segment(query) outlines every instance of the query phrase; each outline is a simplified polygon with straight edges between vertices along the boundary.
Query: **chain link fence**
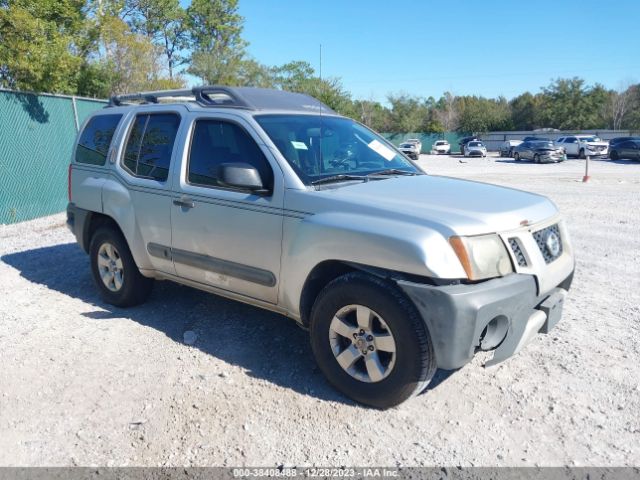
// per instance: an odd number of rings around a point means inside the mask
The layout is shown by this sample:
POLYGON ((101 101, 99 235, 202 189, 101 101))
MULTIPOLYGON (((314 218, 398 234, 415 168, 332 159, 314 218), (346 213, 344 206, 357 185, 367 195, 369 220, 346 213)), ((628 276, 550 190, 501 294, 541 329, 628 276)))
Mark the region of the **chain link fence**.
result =
POLYGON ((106 105, 105 101, 71 97, 0 90, 0 224, 15 223, 63 211, 67 202, 67 175, 72 149, 78 128, 90 113, 106 105))

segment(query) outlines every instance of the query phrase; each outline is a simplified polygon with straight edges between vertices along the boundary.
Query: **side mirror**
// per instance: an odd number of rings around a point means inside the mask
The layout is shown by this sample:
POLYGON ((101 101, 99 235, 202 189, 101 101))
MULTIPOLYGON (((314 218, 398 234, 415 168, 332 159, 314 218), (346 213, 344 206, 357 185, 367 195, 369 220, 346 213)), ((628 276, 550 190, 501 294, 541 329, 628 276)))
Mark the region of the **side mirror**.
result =
POLYGON ((218 181, 226 186, 248 190, 255 193, 262 194, 268 193, 264 186, 260 175, 256 168, 248 163, 225 163, 218 166, 218 181))

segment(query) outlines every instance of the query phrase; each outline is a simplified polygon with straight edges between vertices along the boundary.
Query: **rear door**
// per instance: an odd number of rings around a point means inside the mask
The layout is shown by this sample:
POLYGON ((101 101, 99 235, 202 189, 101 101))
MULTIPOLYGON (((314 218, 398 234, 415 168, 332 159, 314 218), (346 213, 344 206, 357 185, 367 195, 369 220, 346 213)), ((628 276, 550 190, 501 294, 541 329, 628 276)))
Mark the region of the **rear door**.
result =
POLYGON ((173 186, 171 212, 172 238, 172 253, 177 275, 191 281, 274 304, 277 300, 282 238, 284 189, 282 172, 273 156, 251 124, 241 117, 230 114, 205 115, 194 113, 190 121, 187 143, 182 159, 180 171, 173 186), (262 195, 222 185, 218 179, 218 168, 221 163, 249 163, 256 168, 270 193, 262 195))
POLYGON ((170 218, 171 196, 171 177, 169 173, 179 149, 177 139, 184 112, 184 108, 162 111, 155 107, 143 108, 135 110, 127 119, 128 123, 124 144, 118 154, 118 162, 116 168, 119 174, 117 183, 110 183, 103 188, 105 212, 124 223, 123 229, 136 237, 127 239, 134 249, 138 245, 142 253, 149 261, 153 269, 170 274, 175 274, 173 263, 169 255, 151 255, 156 245, 170 245, 171 233, 170 218))

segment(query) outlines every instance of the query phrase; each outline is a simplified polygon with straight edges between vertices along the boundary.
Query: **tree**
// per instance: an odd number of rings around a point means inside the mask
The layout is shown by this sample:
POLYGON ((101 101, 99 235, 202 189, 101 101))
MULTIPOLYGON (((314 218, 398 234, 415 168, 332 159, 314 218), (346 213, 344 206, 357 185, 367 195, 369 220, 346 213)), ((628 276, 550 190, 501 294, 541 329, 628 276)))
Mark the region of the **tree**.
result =
POLYGON ((75 93, 79 68, 82 63, 86 47, 83 32, 83 0, 10 0, 0 4, 0 86, 26 90, 66 93, 75 93))
POLYGON ((101 36, 105 56, 98 61, 97 71, 108 72, 109 95, 134 91, 178 88, 182 86, 181 80, 168 78, 164 74, 164 66, 161 61, 162 55, 158 48, 145 36, 132 32, 126 23, 118 17, 107 16, 101 19, 101 36))
POLYGON ((392 94, 388 95, 387 99, 391 106, 391 132, 397 133, 418 132, 423 131, 426 121, 428 113, 423 100, 419 97, 412 96, 404 93, 399 94, 392 94))
POLYGON ((350 94, 343 87, 339 78, 331 77, 322 79, 316 76, 315 70, 308 62, 302 61, 293 61, 281 66, 273 67, 271 71, 273 82, 273 86, 280 89, 294 92, 307 94, 316 98, 339 113, 352 117, 357 115, 350 94))
POLYGON ((202 79, 205 83, 235 85, 243 66, 243 58, 245 54, 246 42, 241 38, 243 18, 238 14, 238 0, 193 0, 187 11, 187 23, 192 53, 190 66, 188 72, 202 79))
POLYGON ((459 123, 458 130, 464 132, 485 132, 495 130, 506 130, 512 128, 511 117, 511 111, 507 101, 503 96, 496 99, 487 99, 483 97, 471 96, 457 97, 457 109, 459 113, 459 123))
POLYGON ((570 79, 558 79, 554 81, 547 87, 543 88, 540 110, 540 123, 546 127, 570 130, 603 128, 603 122, 602 105, 606 104, 608 93, 600 84, 592 87, 587 87, 583 79, 575 77, 570 79))
POLYGON ((179 0, 128 0, 125 17, 129 17, 129 23, 133 31, 144 35, 161 48, 166 60, 169 78, 173 80, 176 67, 184 64, 186 59, 182 52, 188 45, 187 16, 185 11, 180 5, 179 0))
POLYGON ((445 92, 436 104, 435 117, 440 124, 442 131, 452 131, 457 129, 458 125, 458 112, 456 109, 456 98, 451 92, 445 92))
POLYGON ((540 107, 541 99, 540 95, 533 95, 529 92, 525 92, 512 100, 510 102, 512 122, 515 130, 532 130, 540 127, 538 116, 538 111, 540 107))
POLYGON ((615 130, 620 130, 623 124, 633 100, 633 91, 628 83, 627 85, 621 85, 619 89, 610 93, 609 101, 606 107, 606 114, 609 125, 615 130))

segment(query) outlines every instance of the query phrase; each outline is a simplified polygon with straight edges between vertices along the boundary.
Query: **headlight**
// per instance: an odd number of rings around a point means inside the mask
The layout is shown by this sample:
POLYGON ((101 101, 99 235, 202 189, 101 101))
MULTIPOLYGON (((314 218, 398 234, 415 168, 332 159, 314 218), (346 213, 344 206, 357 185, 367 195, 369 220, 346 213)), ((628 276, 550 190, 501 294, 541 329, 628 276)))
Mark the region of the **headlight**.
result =
POLYGON ((499 236, 494 234, 468 237, 453 236, 449 238, 450 243, 459 259, 467 275, 470 280, 479 280, 503 276, 513 271, 511 260, 504 244, 499 236))

